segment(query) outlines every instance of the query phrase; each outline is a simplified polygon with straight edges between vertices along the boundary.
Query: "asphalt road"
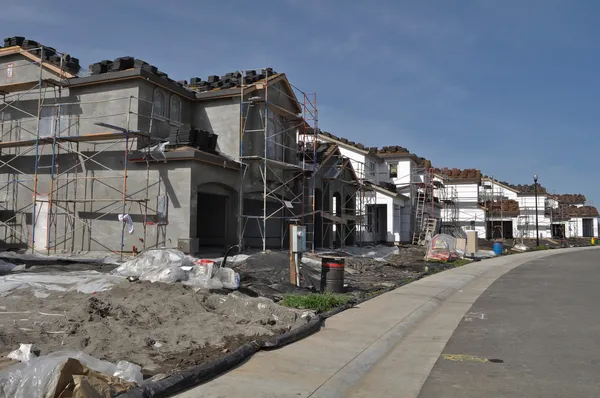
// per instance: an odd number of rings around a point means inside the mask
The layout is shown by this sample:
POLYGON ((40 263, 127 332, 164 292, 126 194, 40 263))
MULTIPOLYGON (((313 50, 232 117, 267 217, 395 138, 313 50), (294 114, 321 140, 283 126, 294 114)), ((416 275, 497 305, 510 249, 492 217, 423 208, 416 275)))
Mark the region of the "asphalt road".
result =
POLYGON ((514 269, 495 281, 475 302, 458 326, 423 386, 419 398, 456 397, 562 397, 600 397, 600 309, 600 251, 593 250, 562 254, 530 262, 514 269))

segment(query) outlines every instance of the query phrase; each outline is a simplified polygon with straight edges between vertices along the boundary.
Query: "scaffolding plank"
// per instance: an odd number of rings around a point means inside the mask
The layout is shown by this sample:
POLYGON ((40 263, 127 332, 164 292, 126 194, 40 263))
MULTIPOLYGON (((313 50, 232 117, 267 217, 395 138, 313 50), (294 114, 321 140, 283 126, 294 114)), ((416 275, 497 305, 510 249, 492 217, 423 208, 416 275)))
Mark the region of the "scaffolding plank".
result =
MULTIPOLYGON (((56 142, 89 142, 102 141, 123 140, 128 137, 130 138, 150 138, 149 134, 141 132, 131 132, 127 133, 115 132, 101 132, 103 133, 98 133, 75 136, 62 136, 56 137, 56 142)), ((33 146, 39 142, 40 145, 49 144, 53 143, 53 137, 40 137, 39 141, 35 139, 18 141, 8 141, 0 142, 0 148, 9 148, 33 146)))
MULTIPOLYGON (((0 85, 0 94, 8 94, 17 92, 28 91, 40 85, 40 80, 33 80, 35 81, 30 81, 4 84, 0 85)), ((63 86, 65 85, 57 80, 53 79, 44 79, 41 83, 43 88, 52 87, 63 86)))
POLYGON ((266 160, 267 164, 271 165, 275 165, 281 168, 285 169, 301 171, 303 170, 301 166, 288 163, 271 159, 266 158, 259 156, 245 156, 241 157, 242 160, 251 161, 259 161, 263 162, 266 160))

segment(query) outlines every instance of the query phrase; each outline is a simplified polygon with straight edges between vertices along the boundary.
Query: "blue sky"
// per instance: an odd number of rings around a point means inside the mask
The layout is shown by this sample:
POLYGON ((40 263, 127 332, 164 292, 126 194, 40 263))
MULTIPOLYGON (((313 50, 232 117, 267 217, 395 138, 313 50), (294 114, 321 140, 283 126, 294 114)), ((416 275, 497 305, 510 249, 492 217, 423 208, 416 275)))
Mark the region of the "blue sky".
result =
POLYGON ((487 0, 375 1, 284 0, 268 2, 229 1, 213 2, 178 0, 141 0, 89 2, 28 0, 1 5, 0 24, 3 36, 23 35, 80 58, 83 65, 128 54, 151 62, 176 80, 268 66, 287 74, 292 83, 307 91, 317 91, 321 128, 369 146, 400 145, 432 160, 436 167, 480 168, 485 174, 517 184, 530 183, 532 174, 539 174, 541 184, 558 193, 584 193, 592 200, 600 201, 600 188, 596 182, 600 171, 597 158, 600 94, 600 56, 598 52, 600 2, 589 0, 487 0))

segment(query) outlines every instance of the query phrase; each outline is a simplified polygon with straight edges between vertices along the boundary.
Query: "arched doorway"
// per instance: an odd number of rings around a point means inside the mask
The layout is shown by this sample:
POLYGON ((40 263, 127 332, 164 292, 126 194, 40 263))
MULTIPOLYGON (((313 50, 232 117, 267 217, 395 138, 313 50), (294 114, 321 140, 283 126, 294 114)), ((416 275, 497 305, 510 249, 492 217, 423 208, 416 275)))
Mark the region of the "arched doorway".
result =
POLYGON ((198 186, 196 196, 196 205, 192 210, 190 215, 192 219, 196 224, 192 231, 196 230, 196 236, 200 247, 216 247, 220 248, 237 243, 238 195, 236 190, 226 185, 219 183, 209 183, 198 186))

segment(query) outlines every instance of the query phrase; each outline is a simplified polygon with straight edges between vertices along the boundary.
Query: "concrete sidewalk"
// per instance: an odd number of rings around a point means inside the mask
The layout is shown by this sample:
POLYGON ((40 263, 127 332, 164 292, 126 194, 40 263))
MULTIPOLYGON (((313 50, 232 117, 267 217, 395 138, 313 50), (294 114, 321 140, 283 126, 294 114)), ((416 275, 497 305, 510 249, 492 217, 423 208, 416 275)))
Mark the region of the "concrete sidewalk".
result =
POLYGON ((379 396, 416 397, 445 345, 462 318, 482 292, 499 277, 510 270, 531 260, 576 250, 594 250, 594 248, 574 248, 534 252, 485 260, 430 276, 380 296, 330 318, 319 332, 301 341, 274 351, 262 351, 237 368, 205 384, 177 396, 182 398, 205 397, 366 397, 379 396))

